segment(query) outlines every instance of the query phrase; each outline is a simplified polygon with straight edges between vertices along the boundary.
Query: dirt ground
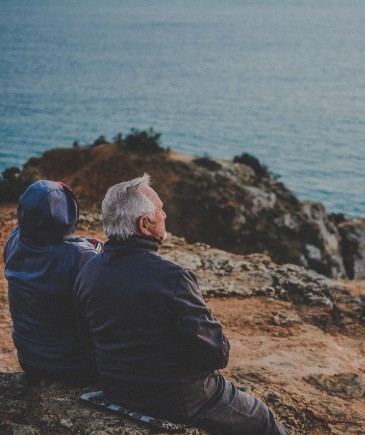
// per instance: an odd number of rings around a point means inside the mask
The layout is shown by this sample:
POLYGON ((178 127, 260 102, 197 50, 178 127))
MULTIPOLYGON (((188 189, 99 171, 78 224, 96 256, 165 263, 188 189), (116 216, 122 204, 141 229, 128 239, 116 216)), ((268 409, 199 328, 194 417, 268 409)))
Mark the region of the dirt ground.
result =
MULTIPOLYGON (((333 331, 329 333, 303 320, 293 308, 292 303, 266 297, 254 297, 250 298, 211 298, 206 301, 214 314, 221 322, 231 344, 230 364, 223 372, 241 387, 264 400, 293 427, 298 426, 292 433, 329 434, 365 434, 365 384, 360 383, 363 393, 351 395, 346 388, 346 378, 350 384, 354 378, 363 380, 365 373, 365 356, 364 325, 357 325, 349 332, 333 331), (338 376, 342 376, 345 381, 344 390, 349 394, 334 394, 328 390, 335 388, 331 383, 334 379, 339 380, 338 376), (312 425, 304 422, 313 421, 312 425)), ((11 337, 11 320, 8 309, 7 298, 7 285, 3 273, 3 260, 0 264, 0 371, 20 371, 11 337)), ((12 227, 16 224, 14 205, 0 206, 0 246, 1 252, 12 227)), ((349 282, 343 280, 342 284, 355 296, 365 296, 365 281, 349 282)), ((88 227, 79 227, 79 235, 90 235, 88 227)), ((100 230, 91 235, 103 239, 100 230)))

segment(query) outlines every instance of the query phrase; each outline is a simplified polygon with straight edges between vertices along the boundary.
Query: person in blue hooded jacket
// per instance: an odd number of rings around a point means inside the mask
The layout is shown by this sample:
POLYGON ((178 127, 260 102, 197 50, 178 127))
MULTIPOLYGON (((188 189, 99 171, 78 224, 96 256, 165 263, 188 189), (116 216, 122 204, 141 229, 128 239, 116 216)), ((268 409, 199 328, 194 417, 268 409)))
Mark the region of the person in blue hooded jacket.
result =
POLYGON ((74 236, 78 220, 78 205, 75 197, 70 188, 62 183, 45 180, 40 180, 29 186, 20 198, 17 211, 18 217, 18 224, 13 230, 8 239, 4 250, 5 276, 8 282, 9 306, 13 322, 13 339, 20 365, 33 379, 46 378, 81 385, 97 381, 96 360, 94 346, 86 328, 79 324, 74 309, 72 291, 77 274, 90 257, 97 255, 98 251, 95 246, 86 239, 74 236))

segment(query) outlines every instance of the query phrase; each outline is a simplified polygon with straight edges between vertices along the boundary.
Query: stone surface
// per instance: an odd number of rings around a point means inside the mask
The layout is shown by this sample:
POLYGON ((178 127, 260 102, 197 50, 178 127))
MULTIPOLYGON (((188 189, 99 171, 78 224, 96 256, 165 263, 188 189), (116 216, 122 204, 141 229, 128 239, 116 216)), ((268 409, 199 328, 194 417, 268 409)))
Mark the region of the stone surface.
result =
POLYGON ((308 382, 320 390, 325 391, 332 395, 344 398, 344 399, 361 398, 365 396, 365 376, 360 374, 348 373, 339 373, 331 376, 322 374, 318 375, 311 375, 303 378, 308 382))
POLYGON ((365 279, 365 219, 353 221, 346 221, 339 224, 339 228, 341 237, 342 253, 347 274, 350 279, 365 279))
POLYGON ((133 178, 147 172, 152 176, 153 185, 163 200, 168 217, 169 228, 172 233, 184 237, 190 242, 205 242, 214 247, 241 254, 268 253, 275 262, 301 264, 333 278, 345 276, 339 233, 336 224, 329 218, 323 205, 307 201, 301 202, 280 182, 268 172, 259 175, 250 167, 244 164, 208 159, 199 159, 170 152, 161 152, 144 154, 112 144, 101 144, 70 149, 49 150, 40 158, 32 158, 25 166, 21 177, 38 179, 42 178, 61 179, 74 188, 81 203, 98 209, 108 187, 121 181, 133 178), (306 246, 317 253, 314 259, 306 246))
MULTIPOLYGON (((191 268, 197 275, 208 305, 222 324, 231 344, 229 366, 221 372, 243 389, 267 403, 280 421, 288 427, 293 435, 363 434, 365 399, 362 395, 365 360, 365 319, 364 315, 365 283, 358 281, 332 281, 323 276, 293 264, 277 265, 265 254, 240 255, 229 253, 201 243, 188 244, 184 239, 170 235, 159 250, 160 254, 191 268)), ((4 373, 0 378, 0 434, 138 434, 149 433, 149 430, 112 414, 106 414, 77 401, 83 390, 76 390, 57 384, 28 385, 22 374, 4 373)), ((20 371, 11 338, 11 321, 8 309, 6 283, 1 273, 0 278, 0 371, 20 371)), ((103 239, 98 212, 87 213, 84 208, 79 227, 80 235, 103 239)), ((0 244, 2 248, 15 222, 15 206, 0 207, 0 244)), ((191 434, 202 434, 198 429, 191 429, 191 434)))
MULTIPOLYGON (((25 373, 0 373, 0 434, 26 435, 73 434, 101 435, 105 434, 126 435, 148 434, 152 433, 151 429, 142 425, 113 413, 99 410, 79 400, 80 395, 87 391, 87 389, 73 388, 65 386, 59 383, 53 383, 43 382, 36 385, 29 385, 25 373)), ((189 428, 184 433, 188 435, 203 435, 207 432, 197 428, 189 428)), ((161 433, 153 431, 153 433, 161 433)))
MULTIPOLYGON (((184 239, 179 239, 170 235, 170 242, 162 245, 159 251, 171 260, 190 268, 198 275, 202 293, 207 296, 273 296, 282 299, 300 300, 305 303, 333 307, 335 290, 330 280, 323 276, 299 266, 287 264, 283 265, 278 265, 272 262, 269 256, 258 254, 244 256, 228 253, 224 251, 211 248, 205 244, 195 244, 193 249, 187 245, 184 239)), ((338 292, 343 292, 343 289, 337 289, 338 292)))

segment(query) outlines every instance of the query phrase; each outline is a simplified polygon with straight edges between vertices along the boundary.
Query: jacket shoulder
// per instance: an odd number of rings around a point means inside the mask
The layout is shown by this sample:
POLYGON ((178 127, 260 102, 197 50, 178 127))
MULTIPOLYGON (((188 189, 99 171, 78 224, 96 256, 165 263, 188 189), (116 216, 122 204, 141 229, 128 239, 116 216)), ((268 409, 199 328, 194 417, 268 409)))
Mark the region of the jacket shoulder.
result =
POLYGON ((162 256, 157 253, 153 253, 153 255, 157 258, 157 262, 159 262, 163 268, 172 272, 176 273, 177 275, 181 275, 190 274, 194 275, 194 273, 189 269, 183 266, 178 263, 168 259, 166 257, 162 256))
POLYGON ((156 253, 153 253, 157 257, 157 261, 160 266, 155 268, 155 272, 159 274, 163 274, 166 278, 170 280, 174 280, 177 284, 185 281, 189 281, 195 283, 192 285, 198 285, 197 279, 194 273, 191 269, 187 268, 156 253))
POLYGON ((66 241, 62 243, 63 247, 63 253, 70 257, 70 258, 74 258, 74 262, 77 268, 81 269, 88 261, 99 253, 90 242, 85 239, 77 238, 78 239, 73 239, 66 241))
POLYGON ((73 250, 77 251, 81 253, 85 251, 95 251, 95 253, 99 253, 98 252, 92 244, 87 240, 83 238, 74 238, 65 241, 67 248, 73 250))

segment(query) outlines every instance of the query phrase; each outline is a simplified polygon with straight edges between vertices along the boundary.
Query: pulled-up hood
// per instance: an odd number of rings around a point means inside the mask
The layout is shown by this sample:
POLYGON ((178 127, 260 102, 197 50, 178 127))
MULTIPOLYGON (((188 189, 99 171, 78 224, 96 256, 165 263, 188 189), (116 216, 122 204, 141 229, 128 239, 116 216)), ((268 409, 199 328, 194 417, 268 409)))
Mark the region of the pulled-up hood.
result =
POLYGON ((71 235, 75 231, 78 218, 78 207, 77 202, 72 192, 66 187, 56 182, 45 180, 40 180, 29 186, 20 198, 18 208, 18 219, 21 237, 36 243, 56 243, 62 241, 67 235, 71 235))

